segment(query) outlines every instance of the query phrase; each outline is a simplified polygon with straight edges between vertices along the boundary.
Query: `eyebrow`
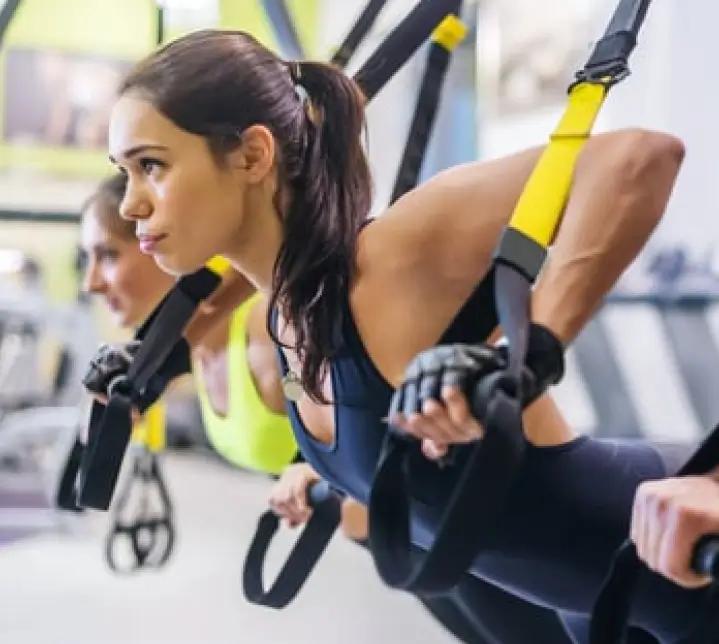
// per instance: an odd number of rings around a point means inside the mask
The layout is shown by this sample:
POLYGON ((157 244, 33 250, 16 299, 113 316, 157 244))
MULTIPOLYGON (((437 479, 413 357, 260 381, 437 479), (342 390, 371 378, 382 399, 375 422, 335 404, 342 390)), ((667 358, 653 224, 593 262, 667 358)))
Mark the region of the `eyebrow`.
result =
MULTIPOLYGON (((165 151, 168 149, 166 146, 150 144, 142 144, 129 148, 118 156, 128 159, 141 153, 153 150, 154 151, 165 151)), ((118 163, 113 155, 109 155, 110 162, 114 164, 118 163)))

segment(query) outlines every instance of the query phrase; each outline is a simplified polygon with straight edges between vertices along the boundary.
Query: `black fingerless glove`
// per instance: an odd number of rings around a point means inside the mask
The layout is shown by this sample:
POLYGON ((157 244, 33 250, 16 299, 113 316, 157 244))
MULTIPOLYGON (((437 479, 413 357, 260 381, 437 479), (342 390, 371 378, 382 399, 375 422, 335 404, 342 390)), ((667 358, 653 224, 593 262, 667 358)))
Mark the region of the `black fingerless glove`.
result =
MULTIPOLYGON (((126 375, 141 346, 141 341, 133 340, 128 342, 105 345, 101 347, 91 361, 87 372, 83 379, 83 384, 89 392, 106 396, 113 383, 117 377, 126 375)), ((145 389, 135 401, 138 411, 143 412, 158 400, 164 392, 171 381, 181 375, 191 372, 190 346, 183 337, 176 345, 158 372, 151 377, 145 389)))
POLYGON ((91 393, 103 395, 107 395, 108 390, 115 379, 126 374, 141 345, 140 341, 133 340, 126 342, 108 344, 101 346, 91 360, 87 371, 82 381, 83 386, 91 393))
MULTIPOLYGON (((488 401, 490 391, 500 381, 492 378, 493 374, 500 375, 508 366, 508 346, 455 344, 436 346, 417 355, 408 365, 402 385, 395 391, 390 406, 389 415, 419 413, 425 402, 431 399, 440 400, 442 387, 457 387, 463 391, 473 406, 473 411, 481 418, 485 412, 484 404, 488 401), (481 394, 482 382, 488 388, 481 394), (476 388, 480 386, 480 395, 476 396, 476 388)), ((522 406, 527 406, 546 391, 548 387, 560 381, 564 372, 564 348, 557 338, 544 326, 530 325, 528 348, 522 384, 522 406)))
POLYGON ((526 407, 543 394, 551 386, 560 382, 564 374, 565 365, 564 358, 564 348, 562 344, 550 330, 541 325, 531 324, 529 334, 528 350, 525 364, 529 375, 523 382, 523 406, 526 407))
POLYGON ((393 396, 389 412, 390 416, 401 413, 407 415, 420 412, 424 403, 431 399, 440 399, 442 388, 447 387, 455 387, 460 389, 471 399, 475 384, 489 374, 503 370, 506 366, 506 358, 502 348, 485 345, 454 344, 436 346, 417 355, 407 367, 403 384, 397 390, 393 396))

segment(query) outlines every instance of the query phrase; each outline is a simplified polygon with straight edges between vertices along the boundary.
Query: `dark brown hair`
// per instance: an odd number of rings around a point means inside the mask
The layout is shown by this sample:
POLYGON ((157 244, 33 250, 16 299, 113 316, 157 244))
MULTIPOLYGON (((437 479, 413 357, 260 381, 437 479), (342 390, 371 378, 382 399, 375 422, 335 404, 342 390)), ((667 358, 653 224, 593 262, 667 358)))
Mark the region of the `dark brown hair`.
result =
POLYGON ((106 230, 121 239, 129 240, 135 238, 135 225, 133 221, 122 219, 119 213, 120 206, 125 194, 127 183, 126 175, 119 172, 102 181, 97 188, 84 203, 80 209, 81 217, 85 216, 90 207, 95 206, 100 225, 106 230))
MULTIPOLYGON (((335 355, 341 332, 344 300, 354 266, 354 250, 359 230, 371 207, 371 177, 361 141, 365 125, 364 98, 357 85, 337 68, 318 62, 284 62, 247 33, 223 30, 200 30, 172 42, 140 63, 125 80, 120 92, 136 91, 181 129, 205 137, 211 151, 221 163, 224 154, 238 144, 244 129, 257 124, 267 126, 277 141, 279 174, 290 198, 288 208, 281 209, 279 196, 274 200, 282 218, 284 240, 275 264, 270 309, 277 307, 296 333, 295 349, 303 365, 300 376, 305 391, 314 401, 325 402, 321 385, 328 360, 335 355)), ((276 334, 270 329, 273 340, 278 341, 276 334)))

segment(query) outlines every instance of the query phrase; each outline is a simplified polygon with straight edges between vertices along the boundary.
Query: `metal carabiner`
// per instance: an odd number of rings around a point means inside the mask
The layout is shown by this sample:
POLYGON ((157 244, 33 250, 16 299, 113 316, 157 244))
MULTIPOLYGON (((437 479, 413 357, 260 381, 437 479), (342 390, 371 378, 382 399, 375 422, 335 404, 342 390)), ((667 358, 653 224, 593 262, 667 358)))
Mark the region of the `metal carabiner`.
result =
POLYGON ((135 456, 132 473, 123 490, 114 510, 112 526, 106 540, 105 555, 109 568, 117 573, 128 574, 144 569, 163 567, 169 560, 174 548, 176 534, 175 530, 173 506, 160 468, 158 454, 143 448, 135 456), (125 520, 121 518, 130 502, 132 488, 138 483, 141 487, 139 500, 131 520, 125 520), (159 498, 159 511, 151 507, 151 487, 156 487, 159 498), (124 556, 120 556, 119 547, 124 542, 124 556))

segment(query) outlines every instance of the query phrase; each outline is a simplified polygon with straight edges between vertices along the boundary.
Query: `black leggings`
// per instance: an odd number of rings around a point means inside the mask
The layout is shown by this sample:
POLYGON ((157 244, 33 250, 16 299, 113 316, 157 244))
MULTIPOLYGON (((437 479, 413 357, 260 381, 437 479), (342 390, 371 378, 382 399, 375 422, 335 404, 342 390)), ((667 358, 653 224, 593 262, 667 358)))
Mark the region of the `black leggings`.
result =
MULTIPOLYGON (((646 442, 618 442, 583 437, 565 445, 553 448, 529 448, 522 470, 507 507, 511 508, 498 527, 496 544, 478 557, 470 571, 478 577, 495 584, 516 596, 557 610, 578 641, 583 641, 589 614, 614 552, 628 536, 632 505, 636 489, 642 481, 670 476, 691 451, 690 447, 650 445, 646 442)), ((687 591, 644 568, 632 604, 631 624, 651 634, 662 644, 671 644, 683 637, 703 613, 707 591, 687 591)))
MULTIPOLYGON (((506 523, 495 551, 480 557, 473 570, 475 576, 467 574, 449 596, 419 599, 439 621, 461 641, 485 644, 586 644, 588 636, 589 611, 614 551, 628 535, 629 521, 634 492, 641 481, 673 475, 692 451, 689 446, 656 446, 596 440, 584 437, 567 445, 551 448, 531 448, 510 507, 514 509, 506 523)), ((674 642, 694 620, 700 592, 684 591, 659 576, 645 572, 637 597, 634 623, 629 635, 629 644, 666 644, 674 642)))
MULTIPOLYGON (((439 622, 460 641, 469 644, 569 644, 571 641, 556 614, 550 610, 531 604, 505 592, 493 585, 467 574, 456 588, 448 595, 426 597, 418 596, 419 600, 432 615, 439 622)), ((366 542, 357 541, 359 545, 366 546, 366 542)))
MULTIPOLYGON (((460 641, 475 644, 586 644, 588 640, 588 621, 584 616, 562 615, 520 599, 470 575, 466 576, 450 595, 419 599, 436 619, 460 641)), ((658 640, 641 629, 631 627, 628 634, 628 644, 658 644, 658 640)))

